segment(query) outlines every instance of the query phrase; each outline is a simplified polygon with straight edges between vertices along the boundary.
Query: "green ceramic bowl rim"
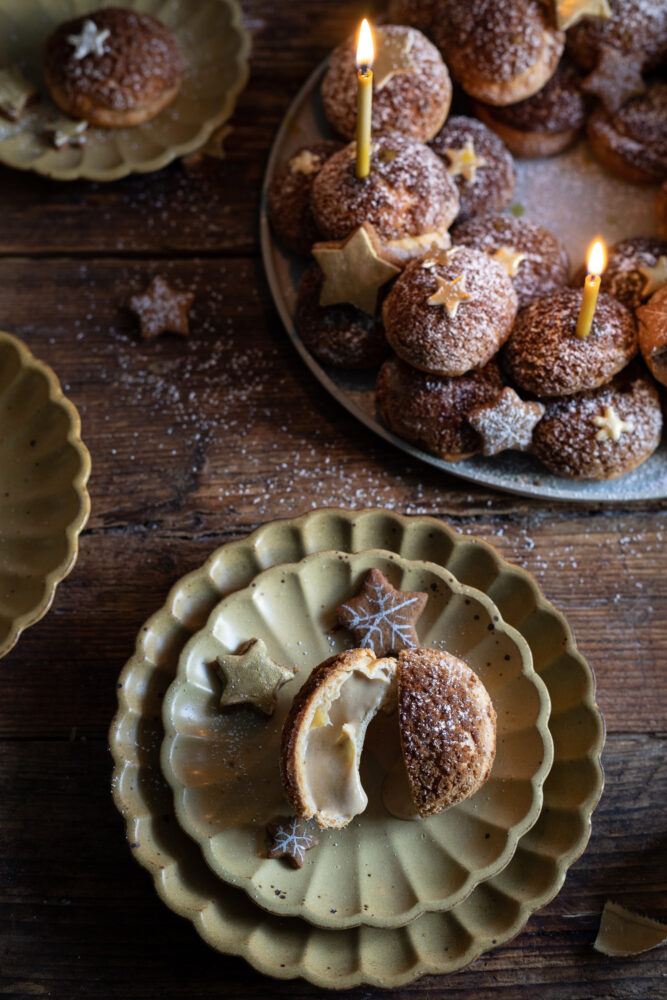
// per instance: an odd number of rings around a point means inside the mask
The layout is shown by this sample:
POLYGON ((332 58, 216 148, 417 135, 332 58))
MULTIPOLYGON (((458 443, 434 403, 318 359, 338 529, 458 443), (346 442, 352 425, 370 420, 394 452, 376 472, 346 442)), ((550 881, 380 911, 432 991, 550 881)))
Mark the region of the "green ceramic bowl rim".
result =
POLYGON ((41 619, 51 606, 57 586, 73 568, 78 554, 78 538, 88 519, 90 512, 90 497, 86 487, 91 469, 91 460, 89 452, 81 438, 81 421, 77 410, 64 394, 57 376, 49 366, 35 358, 25 344, 15 336, 0 330, 0 344, 7 344, 15 350, 21 360, 21 368, 37 371, 46 378, 48 385, 48 399, 65 412, 70 426, 65 440, 79 456, 80 468, 71 485, 79 499, 78 512, 65 530, 67 541, 67 556, 44 577, 43 595, 36 607, 15 618, 7 638, 0 646, 0 659, 16 644, 23 630, 41 619))
MULTIPOLYGON (((99 182, 114 181, 135 173, 147 173, 159 170, 178 158, 194 152, 206 144, 217 128, 226 122, 233 112, 238 97, 245 87, 249 77, 249 55, 251 47, 250 37, 243 23, 242 12, 237 0, 216 0, 230 10, 230 31, 236 32, 237 44, 233 58, 236 70, 235 79, 225 94, 224 99, 216 114, 202 122, 197 134, 186 142, 172 145, 153 158, 140 162, 125 162, 113 167, 98 170, 81 165, 68 169, 56 169, 40 166, 39 157, 31 161, 16 160, 3 156, 0 142, 0 162, 13 169, 32 171, 55 180, 65 181, 76 180, 87 180, 99 182)), ((98 7, 109 5, 98 0, 98 7)))
MULTIPOLYGON (((443 533, 453 546, 459 544, 479 549, 492 559, 499 572, 520 577, 535 594, 537 607, 556 620, 566 636, 564 650, 584 668, 585 680, 581 703, 590 714, 595 726, 595 739, 586 756, 592 763, 595 778, 585 804, 576 811, 581 818, 582 832, 574 845, 560 854, 557 873, 546 888, 528 901, 519 901, 514 923, 499 935, 497 945, 506 944, 520 934, 532 914, 550 902, 560 891, 568 869, 584 852, 590 836, 592 814, 602 794, 604 775, 600 760, 605 736, 604 721, 595 700, 595 677, 587 661, 577 649, 572 631, 564 616, 543 595, 535 579, 528 571, 505 560, 492 545, 474 536, 463 535, 436 518, 425 515, 406 515, 380 508, 347 510, 326 506, 292 518, 277 519, 255 529, 246 536, 220 546, 197 568, 186 574, 172 586, 162 607, 149 617, 138 633, 134 652, 120 674, 118 685, 119 706, 110 726, 109 743, 114 763, 112 793, 116 806, 126 822, 126 839, 132 844, 134 857, 151 875, 157 894, 172 911, 188 919, 203 939, 217 951, 242 957, 256 970, 272 978, 289 979, 301 977, 322 988, 347 989, 364 984, 384 988, 396 988, 429 974, 439 975, 463 969, 490 948, 486 941, 473 940, 461 961, 447 969, 419 958, 403 973, 388 980, 367 973, 361 968, 334 981, 323 972, 308 965, 304 956, 284 967, 263 960, 252 946, 252 937, 237 944, 228 942, 222 948, 215 927, 215 902, 208 897, 202 901, 199 889, 188 888, 179 873, 167 879, 159 844, 153 838, 154 814, 149 811, 138 814, 133 800, 126 801, 122 778, 126 768, 136 772, 141 762, 126 758, 122 720, 132 715, 142 718, 129 703, 124 682, 138 669, 159 669, 147 651, 145 638, 156 625, 164 625, 165 615, 184 629, 182 620, 175 611, 182 588, 206 577, 217 591, 212 569, 224 551, 247 548, 255 552, 260 551, 263 538, 280 527, 302 531, 313 520, 323 517, 337 517, 352 524, 359 519, 381 517, 393 522, 399 535, 411 523, 418 523, 436 533, 443 533)), ((224 594, 240 589, 232 585, 224 594)))
MULTIPOLYGON (((424 913, 446 911, 464 900, 478 884, 500 873, 514 854, 520 838, 535 824, 543 806, 543 785, 553 764, 553 742, 548 725, 551 709, 551 699, 545 683, 534 669, 531 649, 519 631, 504 620, 494 602, 482 591, 462 583, 448 570, 428 560, 410 559, 383 549, 368 549, 360 552, 344 553, 337 550, 324 550, 309 554, 297 562, 268 567, 254 577, 252 583, 223 598, 212 611, 204 628, 193 635, 181 652, 178 670, 163 699, 162 721, 165 733, 160 754, 162 773, 172 789, 175 812, 181 828, 199 844, 209 867, 225 882, 244 891, 261 907, 262 900, 251 876, 242 876, 226 867, 213 853, 212 840, 195 822, 182 801, 186 788, 171 767, 171 748, 180 734, 174 722, 172 709, 179 693, 189 682, 184 669, 186 659, 202 631, 206 631, 214 617, 223 612, 223 605, 249 596, 269 578, 285 573, 296 572, 323 559, 349 562, 356 559, 387 560, 403 568, 408 565, 422 567, 446 583, 452 594, 471 598, 483 607, 499 632, 506 634, 519 650, 522 666, 521 673, 534 687, 538 695, 539 710, 533 726, 542 741, 542 760, 531 776, 532 800, 529 808, 519 821, 508 829, 505 847, 494 863, 483 870, 468 871, 468 877, 452 902, 445 901, 426 903, 419 901, 393 921, 374 920, 369 926, 393 928, 403 926, 424 913)), ((368 924, 361 910, 355 918, 343 922, 315 917, 303 903, 281 904, 279 908, 265 907, 275 917, 289 916, 298 917, 319 927, 336 930, 368 924)))

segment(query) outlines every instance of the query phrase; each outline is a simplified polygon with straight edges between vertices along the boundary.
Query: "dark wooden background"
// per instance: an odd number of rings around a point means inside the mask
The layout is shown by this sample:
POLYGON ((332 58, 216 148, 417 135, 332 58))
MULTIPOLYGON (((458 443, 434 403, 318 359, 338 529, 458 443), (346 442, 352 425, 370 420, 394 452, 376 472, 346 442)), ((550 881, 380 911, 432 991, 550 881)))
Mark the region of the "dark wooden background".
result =
MULTIPOLYGON (((0 327, 21 336, 38 357, 52 365, 79 411, 92 457, 92 512, 73 573, 60 587, 49 613, 0 664, 0 997, 107 998, 311 997, 328 995, 301 981, 275 982, 214 951, 158 900, 149 877, 133 860, 111 797, 107 730, 115 708, 116 680, 142 622, 161 605, 173 581, 200 564, 213 549, 267 521, 323 506, 384 507, 410 514, 430 514, 493 543, 504 557, 528 569, 569 620, 598 677, 598 700, 607 720, 606 785, 589 846, 554 901, 531 919, 522 935, 451 977, 428 978, 390 994, 402 998, 582 1000, 667 997, 667 948, 625 960, 604 959, 591 948, 606 898, 667 920, 667 588, 664 503, 614 507, 559 505, 493 493, 416 463, 366 430, 324 393, 289 343, 270 299, 258 251, 259 190, 270 144, 283 114, 308 73, 370 10, 354 0, 244 1, 244 16, 253 40, 251 79, 233 115, 224 158, 107 184, 55 182, 0 168, 0 327), (157 272, 196 292, 190 340, 168 337, 142 344, 124 302, 157 272)), ((383 991, 362 988, 345 995, 378 998, 383 991)))

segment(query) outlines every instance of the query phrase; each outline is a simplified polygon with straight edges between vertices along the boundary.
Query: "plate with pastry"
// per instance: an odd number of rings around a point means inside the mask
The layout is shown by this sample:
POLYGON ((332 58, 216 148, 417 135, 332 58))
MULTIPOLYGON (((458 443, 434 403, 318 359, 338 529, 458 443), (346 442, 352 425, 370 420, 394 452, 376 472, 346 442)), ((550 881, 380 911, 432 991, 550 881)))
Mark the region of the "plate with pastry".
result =
POLYGON ((533 825, 541 809, 542 786, 552 762, 548 693, 533 668, 530 651, 518 632, 504 623, 492 601, 432 563, 407 561, 380 549, 358 554, 324 553, 263 572, 249 587, 223 601, 183 651, 178 673, 165 698, 162 770, 172 786, 179 824, 198 842, 212 870, 224 881, 244 889, 258 905, 277 915, 299 916, 322 927, 399 927, 425 912, 451 909, 469 895, 475 885, 503 869, 514 852, 519 837, 533 825), (278 850, 288 822, 298 824, 304 848, 285 860, 278 850))
MULTIPOLYGON (((576 376, 589 368, 599 389, 610 384, 639 352, 636 313, 666 281, 667 246, 658 237, 657 176, 665 167, 661 84, 648 81, 640 96, 626 87, 615 115, 645 134, 653 169, 635 184, 598 151, 585 126, 605 114, 606 88, 599 84, 605 65, 592 80, 565 49, 565 31, 551 26, 545 6, 534 0, 473 4, 455 1, 434 21, 428 3, 418 24, 378 27, 375 33, 380 74, 377 115, 372 120, 369 176, 356 177, 356 144, 350 140, 350 97, 333 101, 330 80, 350 71, 349 40, 312 74, 293 102, 276 137, 267 168, 261 222, 262 255, 271 293, 286 330, 302 358, 326 390, 363 424, 413 458, 466 480, 533 497, 594 502, 663 499, 667 494, 667 447, 658 406, 651 405, 649 423, 625 418, 611 436, 600 437, 608 399, 603 391, 585 409, 583 436, 596 442, 573 462, 543 445, 554 437, 537 429, 556 398, 553 392, 536 397, 504 362, 513 355, 512 328, 532 323, 534 299, 542 302, 538 326, 581 309, 585 274, 577 271, 597 235, 609 247, 609 270, 589 337, 580 339, 568 319, 543 361, 564 374, 562 400, 593 388, 576 376), (414 93, 424 52, 419 27, 427 31, 448 72, 466 93, 455 92, 453 113, 446 88, 435 89, 446 117, 435 134, 436 116, 419 113, 414 93), (638 256, 632 304, 621 300, 623 337, 610 336, 608 293, 614 271, 625 268, 625 256, 615 249, 633 243, 650 248, 638 256), (570 307, 552 318, 549 297, 560 305, 570 295, 570 307), (411 110, 411 135, 400 132, 406 109, 411 110)), ((393 7, 412 17, 416 11, 399 3, 393 7)))
POLYGON ((123 7, 77 0, 40 0, 27 6, 19 0, 0 0, 0 35, 3 40, 0 67, 0 162, 19 169, 29 169, 60 180, 83 178, 100 181, 117 179, 130 173, 152 171, 203 146, 230 115, 247 78, 249 41, 236 0, 166 0, 129 0, 123 7))
POLYGON ((365 984, 394 989, 425 974, 445 974, 461 969, 483 953, 510 940, 523 929, 530 916, 558 893, 568 868, 584 849, 590 833, 591 816, 604 782, 599 761, 603 740, 603 723, 595 701, 593 674, 577 649, 565 618, 548 602, 528 573, 505 562, 493 548, 479 539, 455 532, 441 521, 427 517, 408 517, 385 510, 327 510, 313 511, 297 519, 267 523, 247 537, 217 548, 204 564, 177 582, 162 607, 140 630, 135 651, 118 680, 119 707, 109 735, 115 765, 112 785, 115 801, 124 818, 132 855, 150 874, 160 897, 171 910, 187 919, 207 943, 221 952, 242 957, 263 974, 283 979, 301 977, 321 987, 343 989, 365 984), (426 913, 401 928, 322 929, 297 918, 277 917, 257 906, 246 893, 215 876, 197 845, 176 822, 172 790, 161 775, 160 750, 164 732, 160 715, 165 692, 174 678, 185 644, 201 629, 220 600, 251 584, 261 571, 324 550, 358 552, 379 546, 409 560, 430 560, 491 597, 505 619, 519 630, 532 650, 534 666, 549 690, 552 705, 550 727, 554 743, 554 764, 544 784, 544 808, 532 829, 521 837, 513 858, 500 874, 477 886, 465 901, 447 912, 426 913))

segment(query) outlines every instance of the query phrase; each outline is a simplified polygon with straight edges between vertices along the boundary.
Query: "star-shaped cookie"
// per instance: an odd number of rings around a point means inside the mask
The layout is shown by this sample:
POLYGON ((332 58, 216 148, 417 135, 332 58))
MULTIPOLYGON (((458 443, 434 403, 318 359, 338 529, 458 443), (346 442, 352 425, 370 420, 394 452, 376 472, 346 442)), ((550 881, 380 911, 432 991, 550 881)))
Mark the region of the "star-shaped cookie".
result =
POLYGON ((0 112, 12 121, 18 121, 27 106, 38 98, 38 89, 25 78, 18 67, 11 67, 0 70, 0 112))
POLYGON ((642 297, 646 298, 652 295, 656 291, 667 284, 667 256, 660 256, 653 267, 643 266, 638 269, 645 279, 644 285, 642 289, 642 297))
POLYGON ((377 49, 373 65, 373 89, 378 91, 384 88, 394 75, 415 73, 417 67, 411 55, 412 45, 415 37, 413 32, 409 27, 389 33, 378 32, 375 40, 377 49))
POLYGON ((606 406, 602 415, 593 416, 592 420, 595 425, 600 428, 596 435, 596 440, 601 442, 607 440, 619 441, 622 433, 634 430, 634 423, 631 421, 624 421, 617 413, 613 406, 606 406))
POLYGON ((88 127, 88 122, 83 120, 79 121, 64 117, 51 122, 44 130, 57 150, 68 146, 82 147, 86 142, 86 131, 88 127))
POLYGON ((503 268, 509 277, 514 277, 517 273, 519 265, 527 257, 524 253, 517 251, 513 248, 508 246, 500 246, 492 256, 492 259, 496 260, 503 268))
POLYGON ((479 433, 482 439, 482 451, 484 455, 494 455, 502 451, 511 449, 522 451, 527 449, 530 445, 534 428, 544 414, 544 406, 540 403, 523 401, 511 387, 505 387, 495 401, 476 407, 470 414, 468 419, 473 428, 479 433))
POLYGON ((152 339, 165 332, 170 332, 187 336, 189 332, 188 312, 196 296, 191 292, 181 292, 173 289, 163 277, 155 276, 144 293, 132 297, 127 305, 139 318, 142 338, 147 340, 152 339))
POLYGON ((444 305, 450 317, 454 318, 457 313, 459 304, 471 298, 465 289, 465 275, 460 275, 451 281, 436 274, 433 274, 438 286, 437 290, 427 299, 429 305, 437 306, 444 305))
POLYGON ((635 51, 625 53, 608 46, 602 46, 595 70, 582 80, 581 89, 586 92, 598 96, 607 111, 613 114, 631 99, 644 93, 646 89, 641 70, 645 53, 635 51))
POLYGON ((476 175, 477 169, 487 164, 486 158, 476 155, 473 142, 470 138, 461 149, 457 149, 449 148, 444 151, 449 161, 446 169, 451 176, 455 176, 462 175, 468 183, 474 184, 476 180, 476 175))
POLYGON ((375 314, 379 289, 400 272, 399 268, 382 258, 379 252, 379 243, 374 229, 370 223, 364 222, 352 235, 342 242, 314 244, 312 252, 324 275, 324 280, 320 295, 320 305, 324 306, 342 303, 348 303, 371 315, 375 314))
POLYGON ((361 647, 372 649, 378 658, 420 644, 415 625, 427 602, 428 594, 421 592, 405 592, 395 589, 378 569, 371 569, 366 576, 359 594, 337 608, 337 622, 349 629, 361 647))
POLYGON ((236 654, 220 654, 214 665, 223 685, 219 706, 223 708, 234 705, 251 704, 268 716, 273 714, 280 687, 292 680, 296 671, 280 664, 269 657, 266 645, 261 639, 253 638, 242 646, 236 654))
POLYGON ((270 841, 268 853, 268 858, 275 858, 286 857, 294 868, 303 868, 305 851, 310 850, 318 844, 318 838, 307 833, 305 825, 297 816, 279 817, 267 825, 267 833, 270 841))
POLYGON ((107 50, 105 43, 109 37, 111 31, 107 28, 100 30, 92 19, 86 19, 79 35, 68 35, 67 40, 74 48, 73 58, 78 61, 92 54, 98 56, 104 55, 107 50))
POLYGON ((571 27, 584 17, 603 19, 611 17, 611 9, 607 0, 556 0, 555 9, 557 26, 560 30, 564 31, 571 27))

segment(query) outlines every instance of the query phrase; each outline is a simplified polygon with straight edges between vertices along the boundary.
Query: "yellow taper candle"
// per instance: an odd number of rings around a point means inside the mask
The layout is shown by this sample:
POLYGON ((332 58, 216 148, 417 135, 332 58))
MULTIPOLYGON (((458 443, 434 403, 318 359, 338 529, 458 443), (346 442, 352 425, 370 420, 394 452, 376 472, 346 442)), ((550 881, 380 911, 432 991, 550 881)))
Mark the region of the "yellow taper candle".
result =
POLYGON ((372 84, 373 80, 372 65, 374 57, 374 51, 372 35, 368 21, 364 19, 361 25, 358 42, 356 60, 357 65, 358 93, 356 143, 356 177, 361 178, 367 177, 370 171, 370 151, 372 100, 372 84))
POLYGON ((605 250, 603 242, 597 239, 590 247, 587 262, 587 274, 584 284, 584 288, 581 306, 576 328, 576 336, 584 340, 589 335, 593 321, 600 284, 602 272, 605 266, 605 250))

